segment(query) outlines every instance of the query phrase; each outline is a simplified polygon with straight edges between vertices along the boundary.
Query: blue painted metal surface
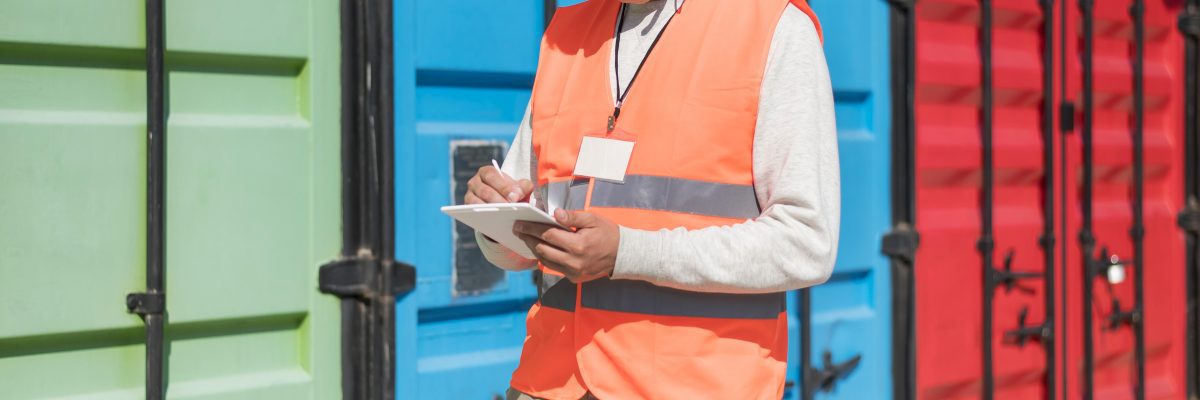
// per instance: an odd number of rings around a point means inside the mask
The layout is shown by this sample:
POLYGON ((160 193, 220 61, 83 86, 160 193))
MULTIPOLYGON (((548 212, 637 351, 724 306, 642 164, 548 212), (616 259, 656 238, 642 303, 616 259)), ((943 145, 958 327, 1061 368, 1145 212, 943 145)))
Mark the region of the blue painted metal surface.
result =
MULTIPOLYGON (((823 367, 822 353, 830 351, 836 363, 862 354, 861 364, 830 392, 816 392, 816 399, 885 399, 891 397, 891 287, 889 262, 880 252, 880 240, 890 225, 889 187, 890 151, 889 5, 886 0, 808 0, 822 22, 826 54, 835 94, 842 183, 842 217, 839 252, 834 275, 826 284, 813 288, 812 352, 809 356, 815 368, 823 367)), ((792 331, 789 378, 800 377, 796 302, 792 301, 790 324, 792 331)), ((791 390, 787 398, 799 398, 797 391, 791 390)))
MULTIPOLYGON (((527 103, 536 65, 537 47, 544 21, 541 2, 461 2, 438 0, 395 0, 397 257, 418 266, 418 289, 397 304, 397 398, 489 398, 502 393, 517 362, 524 335, 524 315, 536 295, 528 273, 508 273, 505 280, 482 295, 454 295, 452 277, 452 224, 436 208, 450 203, 450 142, 455 140, 472 139, 510 142, 527 103)), ((821 367, 820 353, 830 350, 837 362, 861 353, 863 362, 831 393, 818 393, 818 398, 881 399, 890 397, 890 284, 887 260, 879 253, 879 240, 888 227, 889 117, 887 7, 885 0, 811 0, 825 30, 827 56, 835 90, 842 162, 843 217, 840 254, 835 275, 827 284, 813 290, 813 365, 821 367)), ((792 307, 789 379, 799 381, 797 309, 792 307)), ((798 391, 790 390, 786 398, 798 398, 798 391)), ((575 4, 579 0, 562 0, 559 5, 575 4)))
POLYGON ((481 294, 455 294, 452 273, 453 254, 452 221, 437 211, 440 206, 451 203, 450 156, 452 140, 483 140, 507 143, 512 140, 529 99, 544 22, 543 2, 412 0, 395 0, 397 258, 417 266, 417 290, 397 302, 397 397, 429 399, 489 399, 502 394, 517 363, 525 333, 524 316, 536 296, 529 272, 507 273, 504 279, 481 294))

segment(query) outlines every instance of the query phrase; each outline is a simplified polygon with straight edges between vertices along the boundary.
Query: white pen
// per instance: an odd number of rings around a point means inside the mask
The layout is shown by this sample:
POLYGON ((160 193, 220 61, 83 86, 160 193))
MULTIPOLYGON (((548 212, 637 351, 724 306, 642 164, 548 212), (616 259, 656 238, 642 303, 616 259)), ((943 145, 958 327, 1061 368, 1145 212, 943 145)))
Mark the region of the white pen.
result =
POLYGON ((510 179, 512 178, 502 171, 500 166, 497 161, 493 158, 492 160, 491 158, 491 163, 494 168, 504 176, 510 178, 510 179))

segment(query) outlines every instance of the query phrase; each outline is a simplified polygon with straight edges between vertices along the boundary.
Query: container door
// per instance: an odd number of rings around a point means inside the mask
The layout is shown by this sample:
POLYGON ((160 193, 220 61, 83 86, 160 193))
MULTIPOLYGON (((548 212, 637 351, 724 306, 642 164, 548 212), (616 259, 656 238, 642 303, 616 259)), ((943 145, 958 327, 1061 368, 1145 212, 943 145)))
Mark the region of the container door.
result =
POLYGON ((1043 325, 1048 312, 1044 272, 1053 266, 1052 249, 1042 247, 1042 237, 1053 238, 1052 222, 1047 226, 1046 183, 1045 153, 1054 147, 1047 144, 1046 82, 1044 16, 1051 12, 1037 2, 1016 0, 927 0, 916 4, 916 220, 921 242, 915 259, 916 293, 916 397, 930 399, 953 398, 994 398, 984 394, 989 388, 996 398, 1033 399, 1046 397, 1048 365, 1043 325), (992 33, 988 42, 981 33, 988 27, 992 33))
POLYGON ((489 165, 492 159, 502 162, 528 103, 536 67, 540 38, 549 14, 545 2, 399 0, 395 3, 396 161, 396 258, 417 265, 417 289, 397 303, 397 393, 399 397, 442 399, 476 399, 502 397, 517 363, 525 336, 525 314, 537 297, 530 272, 507 273, 489 264, 478 251, 471 228, 458 225, 437 210, 440 206, 461 203, 466 183, 479 167, 489 165))
POLYGON ((1176 226, 1176 217, 1183 207, 1184 40, 1177 27, 1182 1, 1106 1, 1083 2, 1084 9, 1072 4, 1072 24, 1080 47, 1069 56, 1072 96, 1077 98, 1081 113, 1077 134, 1068 137, 1068 174, 1072 177, 1067 204, 1069 245, 1067 300, 1069 345, 1067 349, 1068 398, 1124 399, 1129 398, 1184 398, 1186 391, 1186 303, 1185 236, 1176 226), (1144 22, 1141 36, 1133 6, 1144 3, 1144 22), (1091 143, 1091 160, 1086 159, 1088 137, 1091 143), (1138 355, 1139 331, 1144 351, 1138 355), (1145 52, 1140 65, 1137 61, 1139 51, 1145 52), (1092 70, 1092 79, 1088 80, 1083 72, 1092 70), (1088 267, 1094 268, 1089 278, 1084 275, 1088 267), (1094 238, 1089 244, 1075 238, 1094 238), (1145 236, 1136 234, 1139 223, 1145 236), (1138 301, 1138 285, 1144 290, 1138 301))
POLYGON ((789 391, 789 398, 800 398, 801 391, 807 390, 817 398, 856 399, 888 398, 891 389, 890 278, 888 261, 879 250, 880 239, 890 226, 888 198, 890 103, 889 79, 888 2, 880 0, 810 0, 811 4, 820 19, 824 33, 826 56, 834 89, 842 166, 842 228, 837 265, 828 283, 811 289, 811 312, 800 303, 790 302, 791 324, 790 381, 801 376, 800 357, 807 357, 811 364, 806 385, 789 391), (803 349, 799 323, 806 313, 811 320, 811 334, 808 349, 803 349))
MULTIPOLYGON (((166 218, 167 341, 169 397, 196 399, 329 399, 337 396, 339 361, 336 299, 317 293, 317 265, 336 256, 339 245, 338 5, 336 1, 224 1, 166 2, 168 93, 166 218)), ((0 294, 0 398, 142 398, 144 373, 142 322, 126 310, 125 295, 144 290, 146 215, 146 91, 142 1, 0 1, 0 182, 0 294)))

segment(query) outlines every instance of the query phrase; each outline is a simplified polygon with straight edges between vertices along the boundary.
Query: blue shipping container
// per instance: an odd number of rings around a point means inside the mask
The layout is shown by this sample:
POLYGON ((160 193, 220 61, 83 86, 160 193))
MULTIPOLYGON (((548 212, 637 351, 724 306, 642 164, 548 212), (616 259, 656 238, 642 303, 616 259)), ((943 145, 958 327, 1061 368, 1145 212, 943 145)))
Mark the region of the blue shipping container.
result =
MULTIPOLYGON (((430 0, 395 0, 397 258, 418 266, 418 289, 397 303, 397 381, 399 398, 447 398, 480 399, 501 395, 517 362, 524 336, 524 315, 536 295, 530 275, 477 267, 469 231, 459 231, 436 208, 453 202, 454 190, 482 163, 502 158, 524 111, 535 71, 539 39, 545 22, 544 2, 461 2, 430 0)), ((828 350, 837 362, 861 354, 862 362, 831 392, 818 392, 817 398, 890 398, 890 287, 888 262, 879 252, 879 240, 890 224, 888 197, 889 140, 888 5, 884 0, 810 0, 822 21, 837 105, 843 180, 843 213, 841 247, 835 276, 828 283, 813 290, 813 366, 822 367, 822 354, 828 350)), ((792 307, 789 377, 799 382, 798 308, 792 307)), ((787 398, 799 398, 798 390, 790 390, 787 398)))
POLYGON ((396 227, 397 258, 417 266, 417 289, 397 302, 397 398, 444 399, 490 399, 503 394, 517 363, 525 333, 524 316, 537 295, 529 273, 506 273, 472 257, 473 235, 468 231, 456 232, 451 220, 437 211, 440 206, 452 203, 452 191, 482 163, 489 164, 492 156, 501 160, 527 105, 535 72, 539 42, 545 23, 544 2, 409 0, 395 0, 396 227))
MULTIPOLYGON (((890 88, 889 5, 887 0, 808 0, 822 23, 826 55, 835 95, 842 184, 842 215, 839 252, 834 274, 828 282, 812 289, 812 348, 809 357, 816 369, 824 367, 823 354, 828 351, 836 364, 861 355, 860 364, 836 384, 832 391, 817 391, 815 397, 821 399, 884 399, 892 397, 891 344, 891 282, 889 261, 880 251, 880 239, 890 228, 890 88)), ((799 332, 797 328, 798 307, 791 307, 793 332, 789 357, 790 377, 799 378, 799 332)), ((788 398, 799 398, 797 391, 790 391, 788 398)))

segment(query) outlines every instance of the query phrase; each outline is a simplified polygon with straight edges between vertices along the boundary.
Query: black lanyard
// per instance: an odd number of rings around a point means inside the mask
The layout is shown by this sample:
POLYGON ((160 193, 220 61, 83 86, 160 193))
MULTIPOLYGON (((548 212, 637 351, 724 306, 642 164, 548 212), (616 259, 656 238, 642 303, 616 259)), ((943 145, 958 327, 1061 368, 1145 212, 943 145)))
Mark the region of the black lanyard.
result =
POLYGON ((621 89, 621 83, 619 69, 619 62, 620 54, 619 50, 621 38, 620 37, 624 26, 627 4, 622 3, 619 13, 617 29, 614 34, 614 51, 613 56, 615 85, 616 87, 616 103, 612 114, 608 119, 608 123, 607 128, 610 133, 614 130, 616 121, 619 117, 621 109, 625 99, 640 73, 647 60, 668 27, 673 18, 676 13, 672 13, 662 28, 658 33, 640 62, 623 93, 621 89))

